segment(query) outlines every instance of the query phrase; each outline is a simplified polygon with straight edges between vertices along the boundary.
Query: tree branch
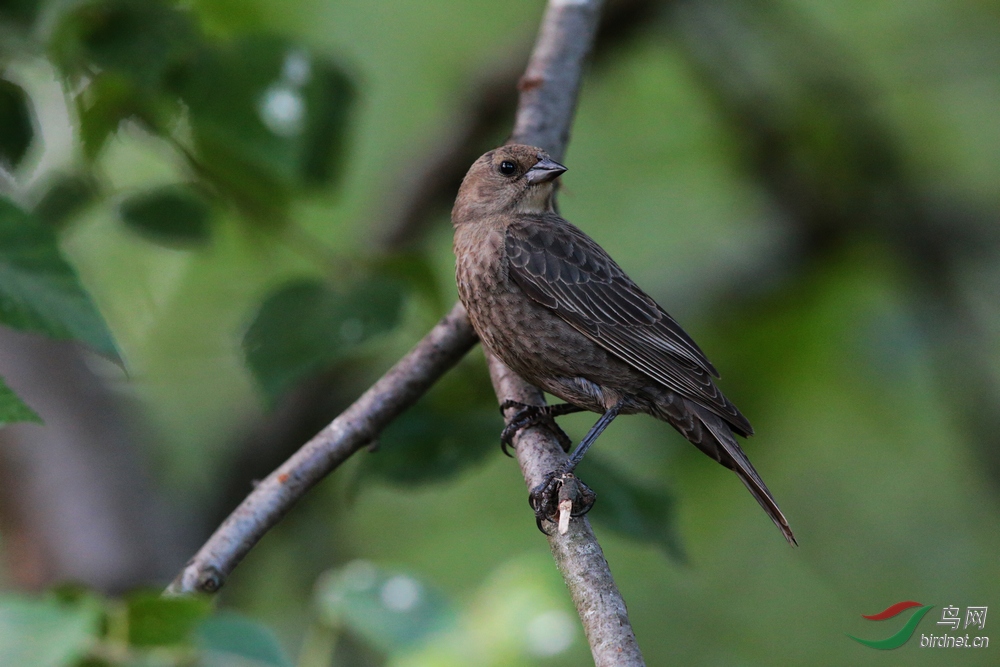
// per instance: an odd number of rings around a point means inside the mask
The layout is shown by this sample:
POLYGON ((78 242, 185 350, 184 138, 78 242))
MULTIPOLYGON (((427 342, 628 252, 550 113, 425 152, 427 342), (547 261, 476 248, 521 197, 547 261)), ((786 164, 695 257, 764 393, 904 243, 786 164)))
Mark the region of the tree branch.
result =
MULTIPOLYGON (((520 96, 512 142, 541 146, 558 161, 566 149, 585 62, 594 40, 602 6, 602 0, 550 0, 528 67, 519 84, 520 96)), ((549 536, 550 549, 574 601, 597 666, 645 665, 630 624, 625 603, 614 581, 603 553, 586 517, 571 521, 566 534, 555 531, 549 536)), ((567 458, 555 436, 545 428, 523 429, 515 437, 517 456, 529 490, 541 483, 545 475, 557 469, 567 458)), ((491 355, 487 355, 491 377, 499 402, 510 400, 533 405, 545 404, 544 398, 538 389, 528 384, 491 355)))
MULTIPOLYGON (((638 667, 645 664, 631 627, 625 603, 615 583, 602 550, 586 517, 570 521, 569 529, 564 535, 554 530, 548 539, 553 558, 570 592, 579 615, 597 667, 625 666, 638 667)), ((545 475, 557 469, 567 458, 553 434, 546 428, 538 426, 521 430, 514 438, 518 461, 529 490, 541 483, 545 475)), ((545 401, 541 391, 528 384, 491 355, 487 354, 491 377, 499 400, 512 400, 531 405, 543 405, 545 401)))
POLYGON ((377 438, 380 432, 395 418, 419 399, 444 373, 458 362, 478 340, 468 320, 464 307, 459 303, 406 355, 345 411, 259 484, 215 532, 167 589, 168 594, 217 591, 245 555, 291 508, 308 490, 354 453, 377 438))

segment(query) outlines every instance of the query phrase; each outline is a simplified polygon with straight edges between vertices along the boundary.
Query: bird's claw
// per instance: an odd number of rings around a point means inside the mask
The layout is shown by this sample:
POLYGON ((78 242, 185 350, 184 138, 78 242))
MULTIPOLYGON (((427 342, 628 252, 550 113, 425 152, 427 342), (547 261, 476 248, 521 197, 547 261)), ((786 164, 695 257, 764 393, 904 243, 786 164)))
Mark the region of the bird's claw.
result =
POLYGON ((569 451, 573 444, 570 438, 555 421, 553 409, 561 406, 540 406, 530 405, 506 399, 499 407, 502 416, 508 408, 519 408, 503 430, 500 437, 502 450, 505 455, 512 457, 507 447, 513 447, 513 438, 520 430, 532 426, 542 424, 549 428, 555 436, 564 451, 569 451))
POLYGON ((560 517, 560 504, 568 499, 571 503, 571 508, 570 516, 575 518, 585 515, 593 506, 596 500, 596 494, 585 484, 570 472, 554 473, 548 474, 542 483, 535 487, 529 494, 529 504, 535 513, 536 523, 540 531, 547 535, 552 535, 543 526, 543 522, 558 524, 560 517))

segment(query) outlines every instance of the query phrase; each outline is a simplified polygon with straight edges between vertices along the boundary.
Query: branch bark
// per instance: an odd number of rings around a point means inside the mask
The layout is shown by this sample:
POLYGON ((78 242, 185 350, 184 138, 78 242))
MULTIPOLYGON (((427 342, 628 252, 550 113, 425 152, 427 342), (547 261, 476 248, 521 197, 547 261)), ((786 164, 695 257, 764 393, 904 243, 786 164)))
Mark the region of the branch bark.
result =
MULTIPOLYGON (((585 63, 593 44, 603 3, 599 0, 550 0, 528 67, 519 84, 520 96, 512 142, 541 146, 557 160, 565 153, 585 63)), ((555 531, 549 536, 550 550, 574 601, 597 667, 645 665, 630 623, 625 603, 614 581, 606 559, 586 517, 571 521, 566 534, 555 531)), ((558 468, 567 458, 555 436, 545 428, 522 429, 515 438, 517 458, 529 490, 540 484, 546 474, 558 468)), ((545 404, 542 392, 524 381, 491 355, 487 355, 491 377, 499 402, 510 400, 533 405, 545 404)))
POLYGON ((419 399, 440 377, 466 354, 478 340, 468 320, 464 307, 459 303, 406 355, 345 411, 259 484, 215 532, 168 587, 167 594, 217 591, 246 554, 291 508, 312 487, 354 453, 373 441, 389 423, 419 399))

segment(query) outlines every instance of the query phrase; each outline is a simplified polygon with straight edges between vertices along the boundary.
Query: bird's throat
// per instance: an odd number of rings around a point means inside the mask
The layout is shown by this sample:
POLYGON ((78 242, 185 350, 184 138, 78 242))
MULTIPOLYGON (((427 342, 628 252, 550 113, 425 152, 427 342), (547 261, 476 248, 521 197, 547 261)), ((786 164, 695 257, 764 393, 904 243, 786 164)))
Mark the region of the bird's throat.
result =
POLYGON ((525 214, 541 214, 554 212, 553 197, 554 199, 554 189, 551 183, 540 184, 529 186, 526 190, 522 198, 517 202, 517 212, 525 214))

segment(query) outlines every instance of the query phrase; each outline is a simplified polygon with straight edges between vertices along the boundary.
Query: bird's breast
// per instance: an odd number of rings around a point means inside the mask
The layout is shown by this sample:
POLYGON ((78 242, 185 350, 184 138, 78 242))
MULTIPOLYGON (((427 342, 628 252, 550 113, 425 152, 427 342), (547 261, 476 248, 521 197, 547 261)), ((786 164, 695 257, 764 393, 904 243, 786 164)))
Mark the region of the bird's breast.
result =
POLYGON ((531 299, 508 275, 502 230, 466 230, 459 226, 455 234, 456 274, 459 295, 485 348, 524 379, 563 399, 599 412, 604 410, 605 397, 601 396, 601 386, 620 384, 619 375, 630 372, 625 366, 568 324, 554 312, 531 299))

